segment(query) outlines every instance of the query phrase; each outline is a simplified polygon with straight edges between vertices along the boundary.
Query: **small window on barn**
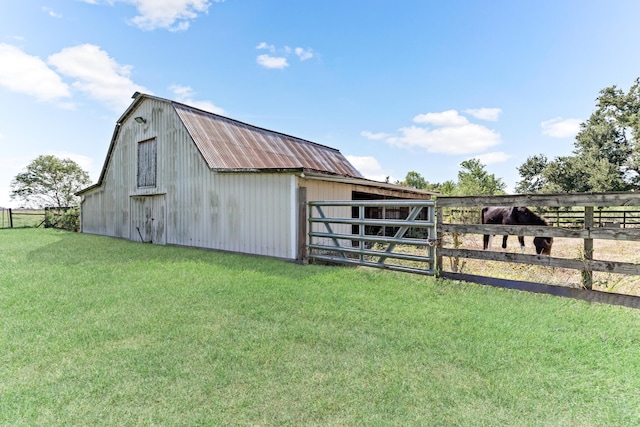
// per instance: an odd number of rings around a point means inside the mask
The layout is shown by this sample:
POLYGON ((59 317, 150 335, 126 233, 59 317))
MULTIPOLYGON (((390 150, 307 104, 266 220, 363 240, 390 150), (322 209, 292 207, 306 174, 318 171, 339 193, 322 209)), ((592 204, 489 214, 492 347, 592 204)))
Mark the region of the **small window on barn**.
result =
POLYGON ((152 140, 143 141, 138 143, 137 181, 137 187, 156 187, 157 167, 157 139, 150 139, 152 140))

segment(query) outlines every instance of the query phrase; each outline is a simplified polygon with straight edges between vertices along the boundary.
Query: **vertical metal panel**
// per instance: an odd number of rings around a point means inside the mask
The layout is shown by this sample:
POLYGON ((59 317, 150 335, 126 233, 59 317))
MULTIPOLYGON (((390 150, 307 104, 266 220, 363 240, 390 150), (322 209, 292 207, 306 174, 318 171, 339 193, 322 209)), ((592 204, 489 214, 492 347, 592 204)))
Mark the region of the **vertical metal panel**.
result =
MULTIPOLYGON (((307 186, 307 201, 338 200, 352 200, 352 186, 345 184, 328 181, 312 180, 301 180, 301 185, 307 186)), ((325 208, 325 213, 333 217, 349 217, 351 214, 350 208, 343 206, 330 206, 325 208)), ((351 234, 351 226, 344 224, 333 224, 334 232, 342 234, 351 234)), ((324 226, 321 224, 312 224, 312 231, 324 231, 324 226)), ((330 244, 331 240, 320 240, 324 244, 330 244)))

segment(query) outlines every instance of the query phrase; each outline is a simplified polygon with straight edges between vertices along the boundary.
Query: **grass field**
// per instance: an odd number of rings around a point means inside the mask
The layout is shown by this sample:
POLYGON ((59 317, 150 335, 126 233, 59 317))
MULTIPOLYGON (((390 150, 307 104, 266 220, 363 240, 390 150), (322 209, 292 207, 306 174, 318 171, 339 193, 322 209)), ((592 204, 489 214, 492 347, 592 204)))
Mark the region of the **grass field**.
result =
POLYGON ((48 229, 0 230, 0 425, 403 425, 624 426, 640 424, 640 311, 631 309, 376 270, 298 265, 277 260, 174 247, 164 247, 48 229))

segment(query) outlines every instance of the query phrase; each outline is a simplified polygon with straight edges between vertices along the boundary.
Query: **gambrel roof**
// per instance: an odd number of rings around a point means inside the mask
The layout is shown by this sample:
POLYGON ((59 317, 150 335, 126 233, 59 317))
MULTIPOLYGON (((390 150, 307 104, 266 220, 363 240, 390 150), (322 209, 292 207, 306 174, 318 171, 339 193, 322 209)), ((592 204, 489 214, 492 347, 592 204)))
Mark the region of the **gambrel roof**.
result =
POLYGON ((317 173, 348 178, 363 178, 359 171, 352 166, 339 150, 299 138, 251 125, 174 101, 137 92, 132 96, 134 100, 117 122, 101 173, 97 183, 76 193, 81 194, 102 184, 112 154, 117 140, 121 124, 131 117, 139 105, 146 99, 151 99, 172 105, 210 169, 221 172, 266 171, 296 171, 317 173))
POLYGON ((175 109, 210 168, 219 171, 268 170, 283 170, 296 169, 349 177, 362 177, 360 173, 354 168, 338 150, 305 140, 254 126, 178 103, 172 102, 175 109))
POLYGON ((377 187, 404 194, 409 192, 415 197, 425 197, 433 193, 420 190, 404 188, 397 185, 368 180, 336 149, 299 138, 251 125, 174 101, 136 92, 133 96, 134 100, 117 122, 101 173, 97 183, 78 192, 79 195, 102 185, 123 123, 133 119, 137 109, 145 100, 149 99, 168 104, 176 113, 210 169, 219 172, 303 172, 311 178, 377 187))

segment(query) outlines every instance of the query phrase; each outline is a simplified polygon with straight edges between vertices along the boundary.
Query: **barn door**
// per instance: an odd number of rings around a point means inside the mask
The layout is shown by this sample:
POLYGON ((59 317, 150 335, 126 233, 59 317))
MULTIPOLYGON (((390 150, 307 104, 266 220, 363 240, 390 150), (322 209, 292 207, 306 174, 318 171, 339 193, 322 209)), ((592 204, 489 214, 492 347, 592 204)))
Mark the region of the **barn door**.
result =
POLYGON ((152 196, 134 196, 130 198, 131 208, 131 240, 140 242, 160 244, 162 245, 166 244, 165 221, 165 195, 154 195, 152 196))

